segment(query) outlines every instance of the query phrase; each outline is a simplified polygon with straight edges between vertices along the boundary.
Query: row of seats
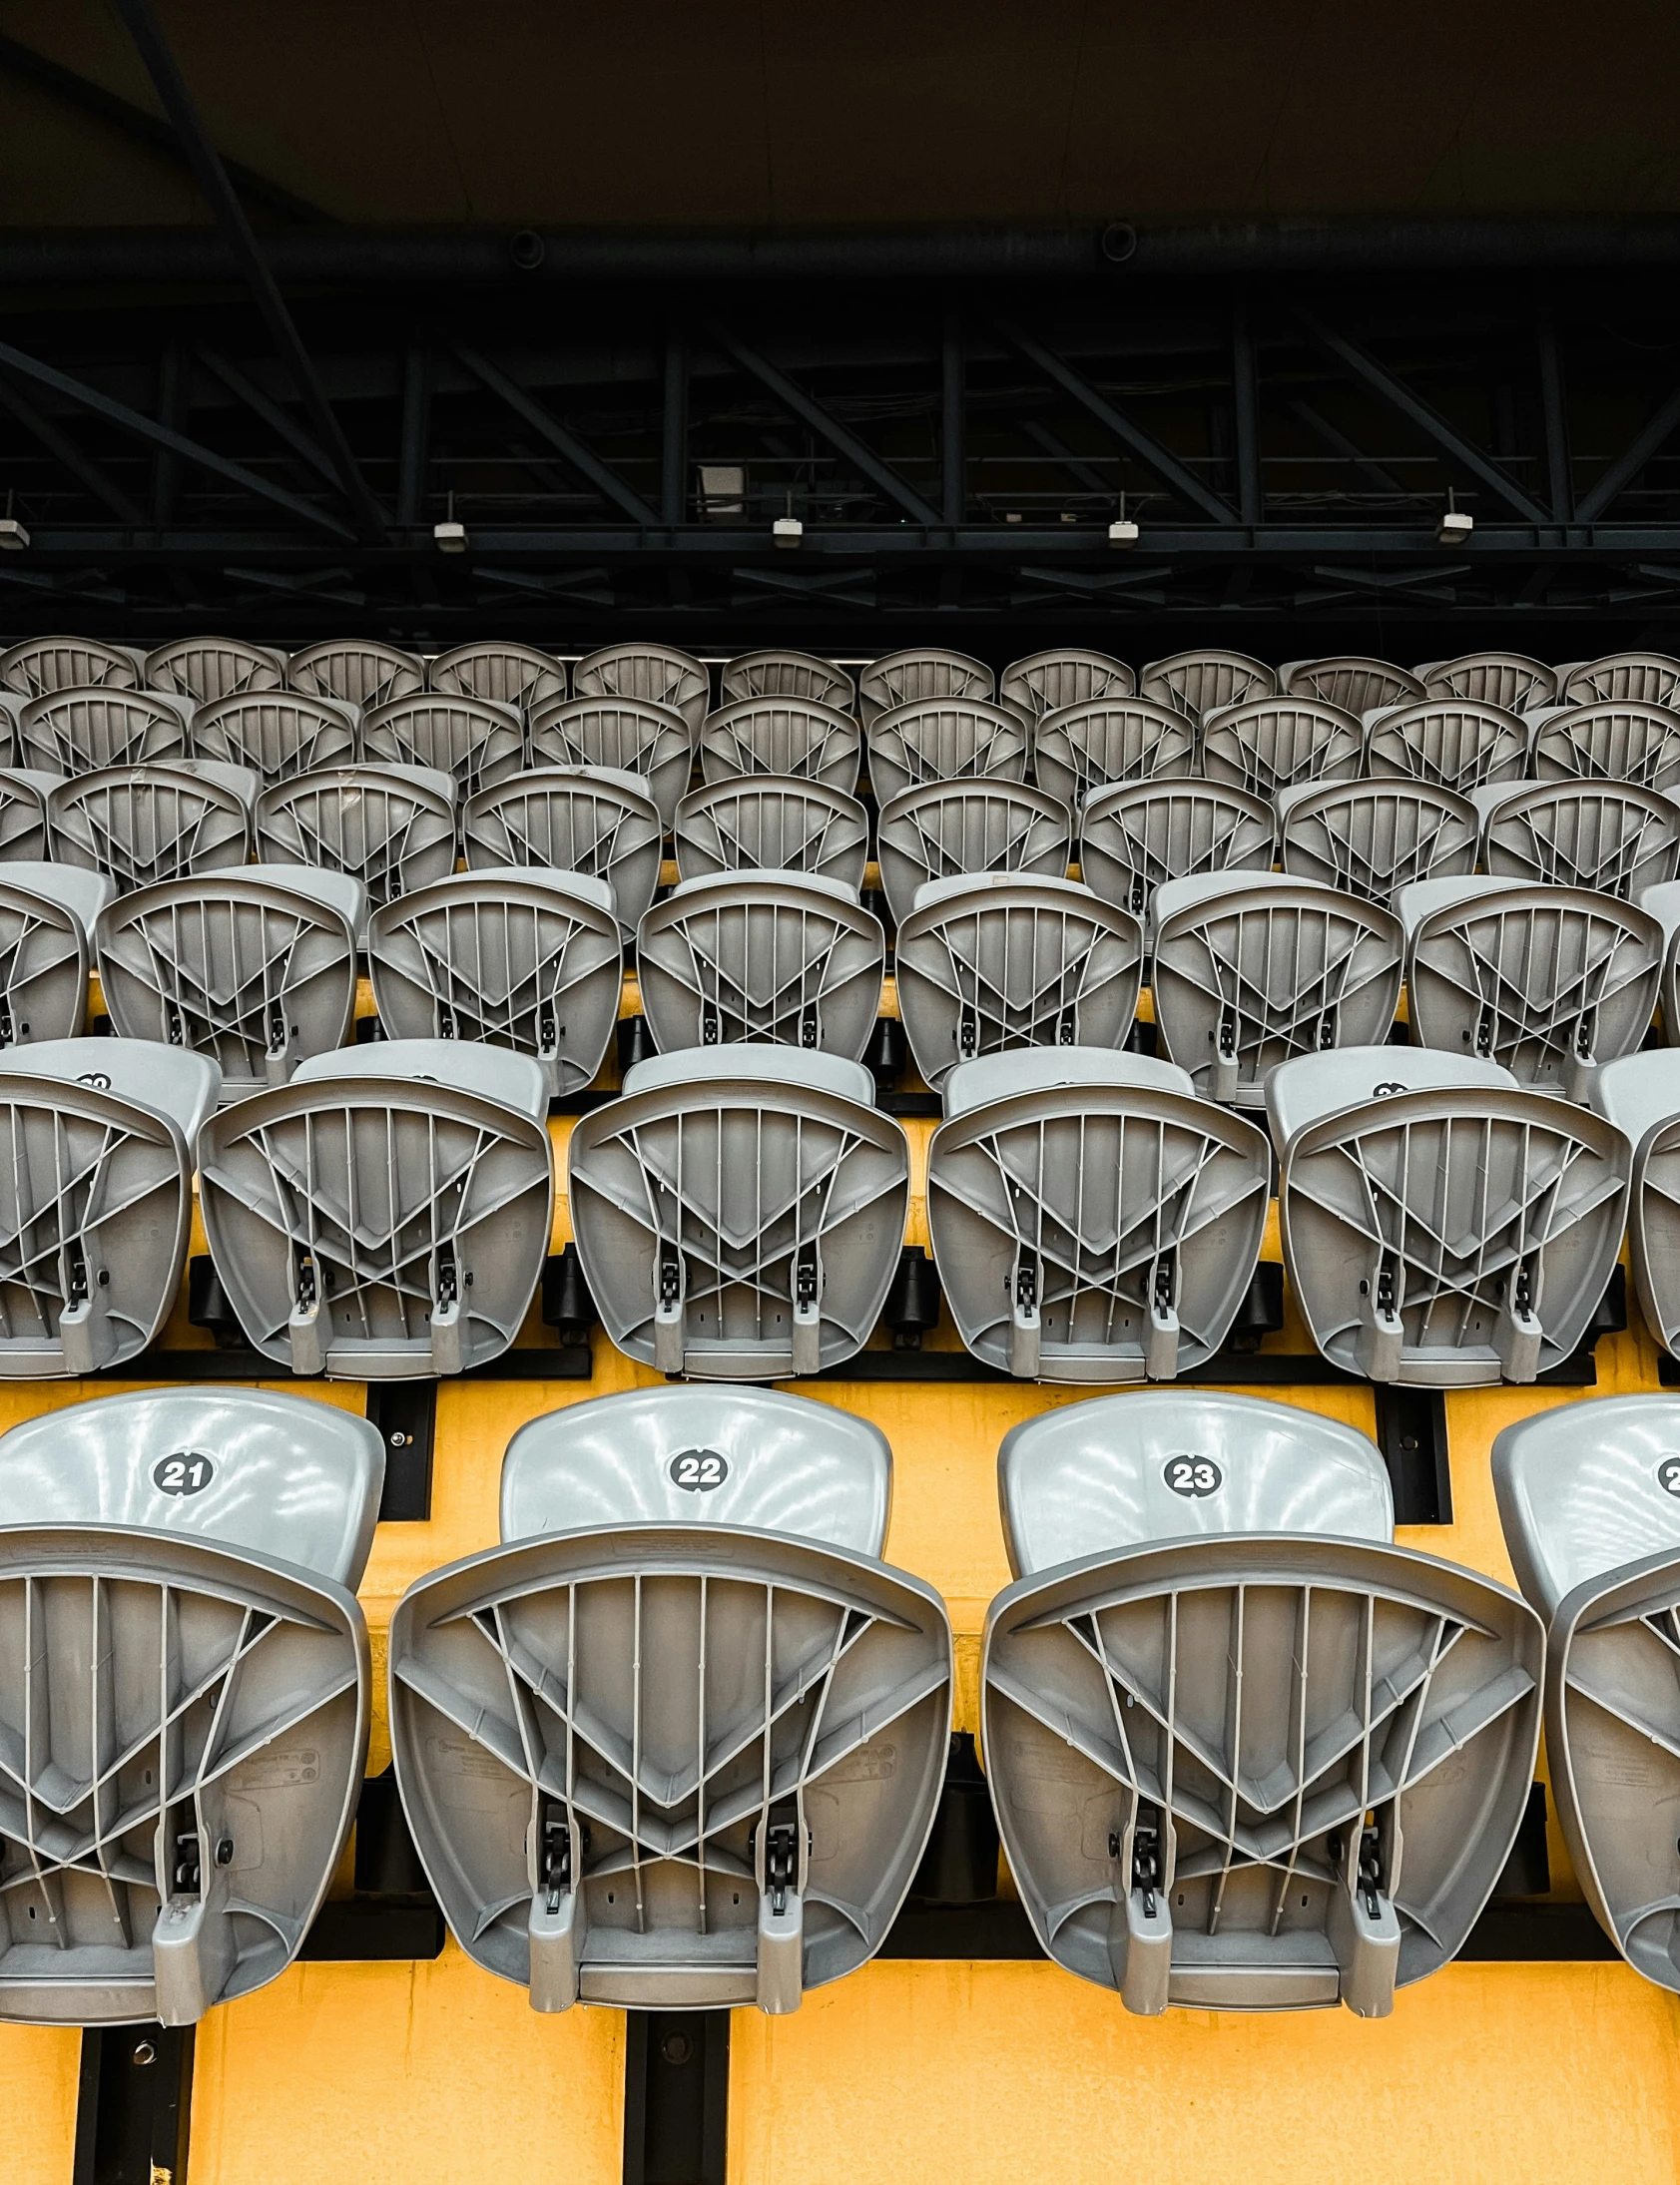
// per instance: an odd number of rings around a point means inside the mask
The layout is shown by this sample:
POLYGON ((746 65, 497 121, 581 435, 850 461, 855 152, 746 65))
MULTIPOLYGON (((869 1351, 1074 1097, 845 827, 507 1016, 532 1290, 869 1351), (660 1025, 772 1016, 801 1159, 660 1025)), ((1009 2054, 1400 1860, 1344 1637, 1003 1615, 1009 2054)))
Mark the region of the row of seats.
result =
MULTIPOLYGON (((1670 1352, 1680 1340, 1680 1087, 1666 1051, 1629 1056, 1596 1072, 1589 1109, 1525 1088, 1493 1061, 1416 1048, 1353 1047, 1296 1057, 1267 1076, 1265 1127, 1200 1096, 1188 1071, 1142 1055, 1063 1045, 978 1059, 950 1071, 926 1163, 926 1219, 936 1267, 961 1342, 986 1364, 1020 1378, 1094 1384, 1180 1377, 1221 1351, 1257 1278, 1276 1161, 1284 1260, 1311 1337, 1333 1365, 1376 1381, 1451 1386, 1533 1381, 1589 1340, 1626 1236, 1646 1325, 1670 1352)), ((154 1341, 177 1300, 191 1228, 194 1179, 224 1311, 256 1352, 296 1373, 372 1380, 458 1373, 506 1353, 529 1316, 549 1253, 556 1189, 543 1071, 532 1059, 460 1041, 400 1040, 306 1058, 286 1082, 218 1109, 219 1071, 207 1057, 135 1041, 69 1040, 0 1051, 0 1114, 14 1157, 0 1181, 0 1374, 63 1377, 120 1366, 154 1341)), ((663 1053, 630 1069, 622 1093, 577 1121, 565 1157, 570 1219, 586 1290, 613 1344, 658 1370, 706 1379, 772 1380, 841 1367, 869 1342, 899 1269, 910 1205, 910 1145, 860 1064, 833 1054, 746 1042, 663 1053)))
MULTIPOLYGON (((1578 1404, 1505 1429, 1492 1451, 1499 1510, 1525 1599, 1475 1572, 1395 1544, 1391 1483, 1376 1445, 1351 1427, 1286 1405, 1202 1391, 1086 1401, 1015 1426, 999 1450, 1000 1506, 1013 1581, 990 1605, 981 1668, 984 1747, 998 1831, 1045 1953, 1136 2010, 1346 2006, 1372 2018, 1457 1953, 1498 1883, 1528 1802, 1544 1697, 1553 1797, 1590 1905, 1644 1977, 1680 1990, 1680 1903, 1667 1888, 1679 1735, 1670 1632, 1680 1593, 1680 1402, 1651 1395, 1578 1404)), ((501 1470, 500 1542, 411 1585, 389 1625, 388 1718, 397 1785, 418 1854, 460 1947, 548 2013, 583 2004, 788 2010, 875 1954, 912 1887, 938 1811, 954 1680, 949 1615, 929 1584, 882 1561, 892 1454, 879 1430, 833 1407, 770 1391, 651 1388, 580 1404, 521 1426, 501 1470)), ((372 1696, 368 1636, 354 1593, 370 1550, 384 1464, 379 1432, 342 1410, 274 1393, 175 1389, 110 1397, 40 1416, 0 1436, 0 1619, 29 1638, 0 1659, 0 2017, 57 2023, 190 2022, 273 1979, 296 1956, 345 1847, 361 1790, 372 1696)))

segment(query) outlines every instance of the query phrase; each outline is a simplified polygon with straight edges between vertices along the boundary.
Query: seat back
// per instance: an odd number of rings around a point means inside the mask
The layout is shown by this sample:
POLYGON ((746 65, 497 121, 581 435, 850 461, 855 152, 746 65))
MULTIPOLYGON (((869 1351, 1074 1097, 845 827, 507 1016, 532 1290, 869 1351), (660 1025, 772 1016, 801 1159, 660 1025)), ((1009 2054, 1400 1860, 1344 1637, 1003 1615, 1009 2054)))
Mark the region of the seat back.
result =
POLYGON ((1361 774, 1365 740, 1361 721, 1351 712, 1311 697, 1258 698, 1203 717, 1200 741, 1200 771, 1209 781, 1232 785, 1265 800, 1302 783, 1352 780, 1361 774))
POLYGON ((811 702, 852 715, 857 704, 855 679, 830 661, 812 655, 781 649, 766 649, 737 656, 720 670, 720 706, 727 706, 738 700, 769 697, 811 702))
POLYGON ((1592 1086, 1593 1108, 1621 1130, 1634 1150, 1627 1231, 1628 1258, 1646 1327, 1660 1348, 1680 1357, 1680 1078, 1671 1048, 1627 1055, 1602 1067, 1592 1086))
POLYGON ((0 768, 0 860, 44 861, 47 857, 46 798, 58 777, 21 768, 0 768))
POLYGON ((1143 917, 1156 887, 1166 880, 1217 871, 1271 871, 1274 862, 1276 819, 1272 804, 1241 789, 1184 779, 1118 785, 1094 792, 1080 812, 1077 855, 1083 880, 1101 895, 1143 917))
POLYGON ((602 878, 611 886, 622 928, 632 931, 659 884, 665 829, 644 779, 608 769, 550 769, 520 775, 470 797, 461 813, 462 840, 468 869, 516 865, 547 866, 602 878))
POLYGON ((732 701, 706 717, 701 733, 700 752, 703 780, 709 784, 746 776, 764 775, 805 779, 847 794, 855 790, 861 757, 861 736, 856 722, 850 714, 810 700, 760 696, 732 701))
POLYGON ((1631 783, 1670 796, 1680 785, 1680 714, 1665 707, 1624 701, 1599 701, 1544 714, 1535 732, 1532 756, 1534 774, 1542 780, 1580 780, 1631 783))
POLYGON ((1014 782, 1024 781, 1030 733, 1020 714, 982 700, 921 700, 875 716, 868 727, 869 781, 878 805, 883 806, 907 789, 929 782, 985 777, 1014 782))
POLYGON ((195 757, 248 768, 270 784, 318 770, 348 766, 356 760, 358 709, 339 701, 273 690, 259 695, 241 693, 202 705, 193 719, 192 738, 195 757))
POLYGON ((1071 704, 1037 718, 1033 739, 1033 770, 1038 786, 1075 811, 1093 794, 1114 784, 1190 775, 1196 769, 1195 728, 1184 715, 1161 703, 1118 694, 1071 704))
POLYGON ((678 805, 675 820, 675 850, 679 876, 685 880, 740 870, 799 870, 860 888, 868 854, 868 818, 862 805, 851 796, 810 780, 753 777, 721 781, 690 793, 678 805))
POLYGON ((330 639, 303 648, 289 655, 285 673, 286 687, 305 695, 329 698, 367 710, 420 693, 425 687, 425 664, 417 657, 380 642, 330 639))
POLYGON ((595 767, 628 773, 643 780, 667 829, 673 820, 677 802, 689 787, 694 757, 694 733, 684 716, 670 707, 639 699, 585 697, 541 705, 530 718, 530 759, 532 767, 595 767))
POLYGON ((455 865, 455 807, 453 778, 436 770, 401 767, 353 766, 311 773, 272 784, 260 794, 255 810, 256 848, 260 860, 344 873, 362 883, 372 908, 446 876, 455 865))
POLYGON ((510 709, 522 717, 566 695, 566 671, 563 663, 536 648, 510 642, 482 641, 459 646, 434 658, 428 665, 427 684, 430 691, 485 702, 510 709))
POLYGON ((996 690, 994 672, 981 661, 956 652, 935 648, 910 648, 879 657, 859 672, 857 686, 862 725, 867 732, 879 716, 903 706, 945 701, 991 701, 996 690))
POLYGON ((250 855, 257 778, 246 770, 190 761, 163 765, 105 770, 58 783, 47 796, 47 832, 53 860, 108 873, 122 891, 168 879, 246 864, 250 855))
POLYGON ((91 927, 115 888, 109 878, 77 867, 15 860, 0 861, 0 1048, 74 1038, 83 1032, 86 1018, 91 927))
POLYGON ((1446 789, 1463 796, 1489 784, 1520 781, 1526 772, 1531 724, 1492 702, 1458 697, 1432 697, 1375 714, 1368 725, 1367 770, 1374 777, 1400 777, 1446 789))
POLYGON ((1039 723, 1050 714, 1071 706, 1133 697, 1137 680, 1130 666, 1103 653, 1075 648, 1055 648, 1020 658, 1003 671, 998 688, 998 700, 1024 714, 1030 722, 1039 723))
POLYGON ((1561 680, 1559 703, 1572 706, 1605 700, 1629 702, 1674 709, 1680 698, 1680 659, 1655 653, 1630 652, 1606 656, 1574 667, 1561 680))
POLYGON ((1473 872, 1479 837, 1479 816, 1469 800, 1428 784, 1388 779, 1312 785, 1283 792, 1278 800, 1281 859, 1285 872, 1313 879, 1386 904, 1400 886, 1436 875, 1461 875, 1473 872))
POLYGON ((1166 705, 1197 724, 1207 714, 1278 694, 1277 671, 1248 655, 1215 649, 1196 649, 1149 662, 1139 673, 1137 695, 1166 705))
POLYGON ((126 648, 75 637, 46 637, 26 639, 0 653, 0 688, 31 699, 47 694, 105 688, 130 691, 140 688, 142 677, 141 658, 126 648))
POLYGON ((1421 680, 1426 698, 1472 700, 1515 714, 1555 703, 1558 681, 1555 670, 1522 654, 1494 651, 1468 654, 1415 671, 1421 680))
POLYGON ((418 767, 444 772, 453 778, 459 802, 518 773, 524 763, 525 735, 521 714, 505 703, 445 692, 431 692, 389 701, 363 713, 360 757, 373 764, 418 767))
POLYGON ((1647 886, 1675 878, 1680 869, 1680 806, 1650 790, 1631 785, 1537 782, 1479 793, 1477 800, 1484 816, 1481 860, 1488 873, 1585 889, 1629 901, 1647 886))
POLYGON ((1287 664, 1279 670, 1280 692, 1289 697, 1314 699, 1356 716, 1424 697, 1424 686, 1415 675, 1391 663, 1361 656, 1331 656, 1287 664))
POLYGON ((688 724, 692 736, 698 732, 709 706, 710 671, 700 662, 673 648, 636 641, 604 648, 580 660, 573 669, 572 688, 578 698, 607 698, 652 703, 679 713, 688 724))
POLYGON ((188 757, 191 703, 162 693, 116 686, 55 692, 29 701, 18 715, 18 758, 23 766, 55 775, 78 776, 109 768, 168 762, 188 757))
POLYGON ((876 851, 881 884, 894 920, 900 923, 910 912, 918 889, 928 882, 960 874, 1013 873, 1061 878, 1066 875, 1072 844, 1072 819, 1067 807, 1046 792, 1019 782, 931 782, 902 792, 879 810, 876 831, 876 851))
POLYGON ((230 638, 178 639, 155 649, 146 656, 143 679, 147 687, 186 698, 198 707, 230 697, 283 688, 286 664, 285 655, 273 649, 230 638))

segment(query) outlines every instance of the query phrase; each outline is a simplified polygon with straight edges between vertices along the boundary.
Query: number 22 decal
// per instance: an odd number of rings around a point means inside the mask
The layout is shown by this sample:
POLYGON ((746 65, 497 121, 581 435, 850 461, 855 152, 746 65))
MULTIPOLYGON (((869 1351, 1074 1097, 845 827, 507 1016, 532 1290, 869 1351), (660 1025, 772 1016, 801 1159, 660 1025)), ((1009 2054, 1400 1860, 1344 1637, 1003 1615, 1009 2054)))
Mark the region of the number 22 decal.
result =
POLYGON ((209 1456, 199 1452, 187 1451, 162 1458, 155 1466, 152 1474, 155 1485, 163 1492, 175 1496, 190 1496, 200 1492, 210 1485, 215 1475, 215 1465, 209 1456))
POLYGON ((688 1491, 703 1492, 719 1487, 728 1477, 729 1466, 726 1458, 715 1450, 693 1449, 680 1453, 671 1460, 669 1475, 675 1484, 688 1491))
POLYGON ((1656 1477, 1660 1486, 1672 1496, 1680 1497, 1680 1455, 1669 1454, 1663 1457, 1657 1468, 1656 1477))
POLYGON ((1217 1492, 1223 1483, 1222 1469, 1214 1460, 1200 1456, 1185 1454, 1168 1458, 1164 1470, 1164 1482, 1171 1491, 1186 1498, 1204 1498, 1217 1492))

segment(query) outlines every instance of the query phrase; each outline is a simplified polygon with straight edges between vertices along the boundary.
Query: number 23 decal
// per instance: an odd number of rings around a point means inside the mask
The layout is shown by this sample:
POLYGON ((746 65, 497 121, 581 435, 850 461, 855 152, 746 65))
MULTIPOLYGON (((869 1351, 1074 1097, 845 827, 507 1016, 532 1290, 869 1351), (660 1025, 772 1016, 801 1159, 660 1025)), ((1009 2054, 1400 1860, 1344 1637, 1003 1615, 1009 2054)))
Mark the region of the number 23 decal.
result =
POLYGON ((708 1491, 721 1485, 728 1477, 729 1467, 727 1459, 718 1452, 709 1450, 689 1450, 680 1453, 671 1460, 668 1473, 674 1483, 687 1491, 698 1492, 708 1491))
POLYGON ((1164 1468, 1164 1482, 1170 1490, 1184 1498, 1204 1498, 1217 1492, 1223 1483, 1221 1467, 1212 1459, 1200 1456, 1184 1454, 1169 1458, 1164 1468))

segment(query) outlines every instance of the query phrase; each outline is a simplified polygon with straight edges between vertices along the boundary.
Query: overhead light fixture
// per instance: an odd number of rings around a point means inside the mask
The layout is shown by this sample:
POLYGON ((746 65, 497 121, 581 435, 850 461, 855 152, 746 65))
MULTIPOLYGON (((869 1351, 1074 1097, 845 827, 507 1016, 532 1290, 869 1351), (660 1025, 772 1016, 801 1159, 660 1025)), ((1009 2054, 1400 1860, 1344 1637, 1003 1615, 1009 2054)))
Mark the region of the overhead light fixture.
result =
POLYGON ((773 522, 773 539, 776 547, 786 549, 798 549, 803 541, 804 525, 792 512, 792 493, 790 488, 787 499, 786 513, 773 522))
POLYGON ((19 551, 27 549, 31 543, 29 531, 14 515, 14 494, 10 489, 7 495, 6 514, 0 521, 0 550, 19 551))
POLYGON ((466 552, 467 538, 466 527, 455 519, 452 490, 447 497, 447 519, 436 524, 433 530, 434 542, 441 553, 460 554, 466 552))
POLYGON ((1125 496, 1123 492, 1120 497, 1118 517, 1108 526, 1108 541, 1113 546, 1132 546, 1138 543, 1140 536, 1140 528, 1136 521, 1127 517, 1125 496))
POLYGON ((1474 529, 1474 519, 1470 514, 1456 510, 1453 490, 1448 487, 1446 508, 1439 517, 1436 529, 1437 542, 1443 545, 1460 545, 1466 542, 1474 529))

